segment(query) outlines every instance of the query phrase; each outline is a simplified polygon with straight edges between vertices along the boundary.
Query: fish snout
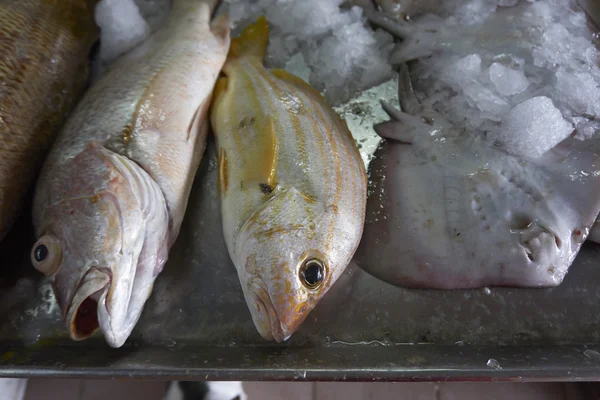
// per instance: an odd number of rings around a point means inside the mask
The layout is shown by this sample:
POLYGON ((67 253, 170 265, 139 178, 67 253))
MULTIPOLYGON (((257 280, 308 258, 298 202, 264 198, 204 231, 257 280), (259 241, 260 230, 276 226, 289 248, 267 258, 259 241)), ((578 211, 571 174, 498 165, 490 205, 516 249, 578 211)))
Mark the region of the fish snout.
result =
POLYGON ((279 343, 288 339, 290 335, 285 332, 282 326, 278 315, 272 300, 268 292, 264 283, 254 280, 249 286, 249 291, 251 298, 248 304, 252 304, 250 309, 253 321, 257 330, 265 340, 274 340, 279 343))
POLYGON ((71 338, 76 341, 87 339, 99 328, 98 311, 98 302, 102 292, 107 290, 110 284, 110 274, 95 267, 92 267, 83 277, 73 297, 70 302, 66 312, 65 319, 71 338))
POLYGON ((267 340, 274 340, 277 342, 282 342, 288 340, 306 318, 313 307, 308 295, 303 289, 294 290, 295 293, 280 293, 276 289, 268 290, 264 283, 258 283, 255 279, 249 289, 252 299, 248 303, 253 305, 251 312, 254 323, 257 329, 263 338, 267 340))

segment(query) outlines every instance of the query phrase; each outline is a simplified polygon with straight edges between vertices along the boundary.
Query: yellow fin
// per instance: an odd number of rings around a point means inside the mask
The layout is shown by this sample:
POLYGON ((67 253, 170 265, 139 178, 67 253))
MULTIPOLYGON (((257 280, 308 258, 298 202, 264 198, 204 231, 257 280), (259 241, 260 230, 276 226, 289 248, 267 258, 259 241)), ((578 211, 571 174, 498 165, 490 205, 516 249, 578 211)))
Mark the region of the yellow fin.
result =
POLYGON ((218 157, 218 191, 220 196, 222 197, 226 194, 228 187, 228 162, 226 153, 224 149, 220 149, 218 157))
POLYGON ((269 28, 268 23, 265 17, 261 15, 256 22, 246 27, 240 35, 232 40, 231 43, 228 57, 231 58, 246 57, 256 57, 262 60, 265 56, 269 34, 269 28))
MULTIPOLYGON (((268 193, 274 189, 275 185, 276 173, 278 158, 278 144, 276 135, 274 122, 271 116, 267 116, 263 127, 259 127, 258 138, 260 139, 256 142, 256 146, 251 153, 252 159, 247 168, 244 175, 244 187, 253 187, 256 183, 263 192, 268 193)), ((244 134, 244 132, 240 132, 237 134, 244 134)))

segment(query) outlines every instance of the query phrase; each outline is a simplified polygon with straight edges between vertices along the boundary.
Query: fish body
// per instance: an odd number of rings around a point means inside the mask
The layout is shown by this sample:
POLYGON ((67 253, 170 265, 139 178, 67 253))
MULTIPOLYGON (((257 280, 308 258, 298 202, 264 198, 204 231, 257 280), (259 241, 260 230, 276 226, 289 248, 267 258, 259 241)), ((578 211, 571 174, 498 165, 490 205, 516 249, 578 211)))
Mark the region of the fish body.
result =
POLYGON ((94 21, 94 1, 76 0, 28 0, 8 1, 0 1, 0 94, 0 241, 4 237, 18 216, 28 193, 31 189, 44 157, 68 114, 85 88, 88 78, 89 53, 99 34, 94 21))
POLYGON ((151 292, 153 283, 166 261, 169 249, 177 237, 186 207, 193 179, 204 151, 208 122, 207 114, 213 87, 227 54, 229 43, 229 32, 225 17, 210 25, 211 8, 207 2, 180 1, 175 3, 167 24, 142 44, 114 63, 86 94, 65 125, 46 161, 36 188, 33 217, 38 241, 33 247, 32 260, 34 267, 52 277, 55 294, 72 338, 78 340, 87 338, 99 327, 112 347, 120 347, 132 331, 151 292))
POLYGON ((552 287, 561 283, 600 211, 600 176, 595 170, 600 161, 600 138, 586 141, 569 138, 541 157, 534 159, 514 156, 480 142, 453 136, 443 129, 425 124, 421 119, 398 112, 391 113, 399 119, 376 127, 379 134, 389 139, 372 164, 373 193, 368 203, 364 239, 357 253, 357 263, 366 271, 387 282, 401 286, 444 289, 475 288, 490 286, 552 287))
POLYGON ((282 70, 265 70, 262 62, 268 38, 268 24, 262 17, 232 41, 231 50, 223 70, 225 75, 217 84, 211 110, 211 122, 217 138, 218 150, 219 185, 224 234, 229 253, 237 269, 243 291, 254 322, 260 334, 267 340, 284 341, 293 333, 347 266, 359 242, 362 233, 366 200, 366 175, 363 163, 354 141, 345 123, 329 106, 319 92, 300 79, 282 70))

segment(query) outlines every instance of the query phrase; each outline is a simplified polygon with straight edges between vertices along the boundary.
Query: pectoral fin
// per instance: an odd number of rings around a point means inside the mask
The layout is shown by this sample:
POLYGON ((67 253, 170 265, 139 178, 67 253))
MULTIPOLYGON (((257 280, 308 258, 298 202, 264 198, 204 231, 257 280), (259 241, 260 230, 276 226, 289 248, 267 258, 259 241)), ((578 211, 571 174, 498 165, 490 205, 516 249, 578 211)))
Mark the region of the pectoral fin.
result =
MULTIPOLYGON (((250 156, 253 158, 247 163, 248 167, 245 172, 243 180, 244 182, 244 187, 252 187, 254 184, 259 185, 265 185, 271 188, 275 187, 278 153, 278 145, 274 122, 271 116, 267 116, 262 126, 255 126, 258 124, 253 124, 253 129, 258 129, 259 131, 257 136, 258 140, 252 150, 250 156)), ((238 134, 244 134, 243 127, 238 134)))
POLYGON ((221 148, 219 152, 218 159, 218 191, 220 196, 222 197, 226 194, 228 187, 228 164, 227 155, 225 149, 221 148))

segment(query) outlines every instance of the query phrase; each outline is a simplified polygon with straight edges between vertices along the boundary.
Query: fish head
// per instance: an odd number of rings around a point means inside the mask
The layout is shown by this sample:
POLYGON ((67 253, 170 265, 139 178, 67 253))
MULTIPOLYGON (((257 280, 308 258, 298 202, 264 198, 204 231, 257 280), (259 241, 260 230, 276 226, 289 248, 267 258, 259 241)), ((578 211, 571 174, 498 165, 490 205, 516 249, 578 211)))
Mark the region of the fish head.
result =
MULTIPOLYGON (((350 234, 330 229, 332 216, 336 212, 293 188, 272 199, 244 225, 241 231, 238 242, 239 263, 242 267, 239 273, 245 297, 257 329, 263 338, 280 342, 287 340, 295 331, 347 266, 356 246, 350 234)), ((346 232, 353 231, 349 227, 346 232)))
POLYGON ((125 165, 126 159, 103 148, 88 147, 65 166, 61 175, 50 184, 55 201, 45 209, 42 224, 38 226, 39 240, 33 245, 31 257, 34 267, 52 279, 54 292, 72 339, 81 340, 89 338, 99 327, 111 346, 120 347, 129 335, 141 313, 143 304, 147 298, 143 293, 150 291, 157 267, 161 268, 166 259, 166 241, 154 240, 145 233, 155 227, 148 220, 140 203, 144 196, 140 192, 143 179, 132 165, 125 165))

